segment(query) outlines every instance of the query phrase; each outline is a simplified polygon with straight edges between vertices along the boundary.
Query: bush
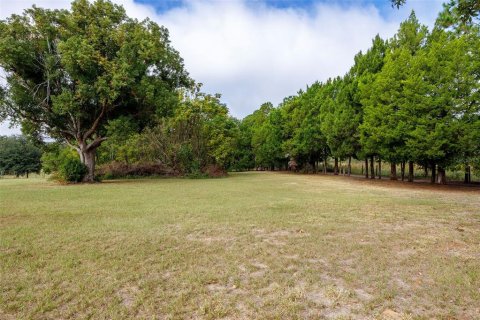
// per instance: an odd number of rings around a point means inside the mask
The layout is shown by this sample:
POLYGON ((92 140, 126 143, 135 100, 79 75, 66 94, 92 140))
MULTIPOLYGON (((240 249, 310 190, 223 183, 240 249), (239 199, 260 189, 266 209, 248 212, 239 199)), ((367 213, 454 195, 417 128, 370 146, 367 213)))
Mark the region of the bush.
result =
POLYGON ((117 162, 111 162, 103 165, 98 168, 97 173, 101 178, 106 180, 110 179, 121 178, 135 177, 158 176, 178 176, 179 173, 159 163, 146 162, 144 163, 136 163, 129 165, 123 163, 117 162))
POLYGON ((46 149, 41 158, 42 164, 42 169, 44 173, 49 174, 55 173, 60 171, 60 167, 68 160, 70 159, 74 160, 79 158, 77 152, 70 148, 60 144, 53 143, 46 146, 46 149))
POLYGON ((81 163, 79 159, 66 158, 60 166, 59 171, 60 176, 66 181, 71 182, 81 182, 88 171, 86 166, 81 163))

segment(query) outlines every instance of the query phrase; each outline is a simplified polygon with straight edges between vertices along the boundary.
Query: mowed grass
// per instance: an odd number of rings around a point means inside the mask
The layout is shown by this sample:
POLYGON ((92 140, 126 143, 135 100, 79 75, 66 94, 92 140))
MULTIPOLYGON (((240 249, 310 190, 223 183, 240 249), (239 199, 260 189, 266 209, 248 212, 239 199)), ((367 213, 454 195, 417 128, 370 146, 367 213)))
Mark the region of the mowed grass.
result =
POLYGON ((442 188, 405 187, 406 185, 331 176, 251 172, 232 174, 228 178, 203 180, 175 179, 108 181, 100 184, 62 186, 39 179, 0 179, 0 319, 220 319, 431 319, 480 319, 480 193, 477 189, 453 190, 442 188))

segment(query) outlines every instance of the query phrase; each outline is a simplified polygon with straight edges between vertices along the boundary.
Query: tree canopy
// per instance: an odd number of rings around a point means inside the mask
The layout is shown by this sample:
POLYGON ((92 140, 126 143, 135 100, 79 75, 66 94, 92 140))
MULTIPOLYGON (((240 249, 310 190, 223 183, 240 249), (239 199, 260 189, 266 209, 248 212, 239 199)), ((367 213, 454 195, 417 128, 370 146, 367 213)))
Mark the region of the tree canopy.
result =
MULTIPOLYGON (((337 160, 356 158, 366 160, 367 176, 375 177, 373 161, 388 161, 391 165, 391 179, 397 179, 396 165, 400 163, 403 179, 407 162, 409 166, 409 180, 413 181, 413 164, 416 163, 432 171, 432 182, 437 179, 436 170, 438 170, 438 182, 445 183, 445 168, 463 166, 467 172, 472 164, 478 166, 480 151, 479 127, 480 123, 479 87, 480 83, 479 28, 473 25, 461 30, 440 23, 444 17, 444 11, 440 15, 432 32, 420 24, 413 11, 409 18, 401 24, 399 30, 391 39, 383 40, 378 36, 373 39, 371 48, 356 55, 351 69, 344 75, 322 82, 317 82, 295 96, 286 98, 277 108, 269 107, 266 114, 264 106, 245 119, 244 123, 250 123, 254 134, 251 139, 252 149, 255 159, 261 159, 261 163, 270 165, 282 163, 289 156, 293 156, 300 166, 315 166, 315 163, 331 157, 335 159, 334 172, 338 173, 337 160), (261 121, 251 121, 253 117, 261 121)), ((461 18, 456 16, 456 23, 461 23, 461 18)))
POLYGON ((18 176, 25 175, 28 177, 29 173, 39 173, 41 166, 40 159, 42 154, 41 150, 25 137, 21 136, 0 136, 0 175, 10 174, 18 176))
POLYGON ((92 181, 94 177, 95 151, 107 137, 106 122, 121 116, 131 116, 142 126, 148 124, 154 115, 171 114, 178 101, 177 87, 191 87, 192 82, 184 68, 182 60, 178 53, 170 44, 168 30, 147 19, 141 22, 128 17, 122 7, 105 0, 98 0, 92 3, 87 0, 77 0, 72 3, 70 10, 51 10, 35 7, 25 10, 22 15, 13 15, 0 23, 0 65, 7 73, 7 87, 2 89, 1 114, 21 124, 24 131, 33 134, 45 134, 50 137, 63 140, 78 151, 81 160, 90 170, 85 180, 92 181))

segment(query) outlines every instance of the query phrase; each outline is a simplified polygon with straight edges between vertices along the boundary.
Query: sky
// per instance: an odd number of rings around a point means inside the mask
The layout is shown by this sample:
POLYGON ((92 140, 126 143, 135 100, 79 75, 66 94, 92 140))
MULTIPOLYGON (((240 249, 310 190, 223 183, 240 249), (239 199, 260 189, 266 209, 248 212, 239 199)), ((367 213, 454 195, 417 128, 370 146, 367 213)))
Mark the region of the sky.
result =
MULTIPOLYGON (((173 47, 179 51, 192 78, 203 85, 203 92, 221 94, 233 117, 242 118, 251 113, 263 103, 269 101, 276 105, 285 97, 293 95, 315 81, 321 81, 346 73, 352 65, 356 52, 368 50, 376 33, 386 39, 394 35, 402 21, 414 10, 421 23, 432 27, 436 17, 442 8, 442 0, 407 0, 407 4, 399 9, 392 8, 388 0, 184 0, 113 0, 124 6, 129 16, 140 19, 148 18, 168 28, 173 47)), ((4 19, 13 13, 21 13, 23 9, 35 4, 39 7, 50 8, 69 8, 70 0, 0 0, 0 19, 4 19)), ((0 124, 0 135, 19 133, 19 128, 10 129, 6 122, 0 124)))

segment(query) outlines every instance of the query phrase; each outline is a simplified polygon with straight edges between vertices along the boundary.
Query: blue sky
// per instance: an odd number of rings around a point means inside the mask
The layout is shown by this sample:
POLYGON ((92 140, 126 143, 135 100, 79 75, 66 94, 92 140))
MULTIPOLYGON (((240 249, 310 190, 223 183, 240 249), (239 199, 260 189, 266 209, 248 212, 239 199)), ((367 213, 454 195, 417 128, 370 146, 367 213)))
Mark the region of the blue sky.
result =
MULTIPOLYGON (((337 5, 343 7, 350 7, 354 6, 358 7, 367 6, 375 6, 385 18, 391 17, 392 15, 397 14, 397 8, 392 8, 391 2, 387 0, 310 0, 247 0, 246 2, 251 6, 265 5, 271 7, 285 9, 289 8, 309 10, 317 4, 322 3, 329 5, 337 5)), ((136 3, 148 5, 153 7, 160 13, 173 9, 185 6, 188 1, 180 0, 134 0, 136 3)), ((409 0, 406 7, 420 3, 428 3, 430 2, 435 3, 440 1, 418 0, 409 0)), ((227 2, 232 0, 218 0, 218 2, 227 2)), ((438 6, 434 5, 434 9, 438 6)))
MULTIPOLYGON (((368 0, 350 1, 346 0, 326 1, 300 0, 183 0, 113 0, 125 7, 128 15, 140 19, 148 18, 169 29, 172 44, 184 59, 186 67, 193 79, 204 84, 204 92, 222 94, 222 101, 227 104, 233 116, 242 118, 255 110, 263 103, 269 101, 275 105, 281 102, 284 97, 296 94, 299 90, 316 81, 324 81, 329 78, 344 74, 352 65, 354 56, 358 51, 368 49, 374 36, 378 34, 384 38, 392 37, 398 29, 400 22, 406 19, 413 8, 421 23, 432 27, 437 16, 442 7, 442 0, 407 0, 407 4, 399 10, 392 8, 389 0, 368 0)), ((0 0, 0 20, 35 3, 38 7, 58 8, 69 8, 70 0, 0 0)), ((11 131, 4 122, 0 127, 0 134, 19 133, 18 129, 11 131)))

